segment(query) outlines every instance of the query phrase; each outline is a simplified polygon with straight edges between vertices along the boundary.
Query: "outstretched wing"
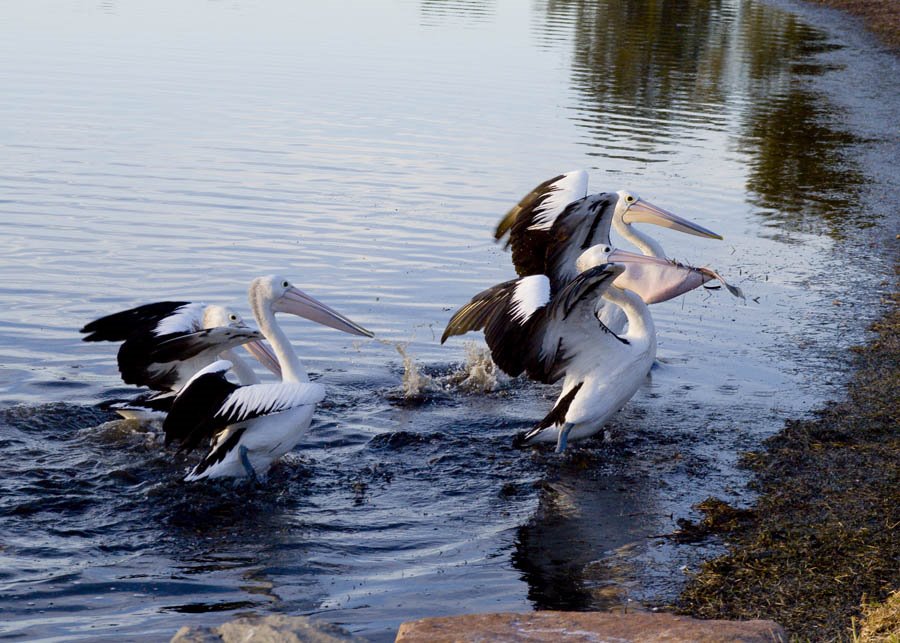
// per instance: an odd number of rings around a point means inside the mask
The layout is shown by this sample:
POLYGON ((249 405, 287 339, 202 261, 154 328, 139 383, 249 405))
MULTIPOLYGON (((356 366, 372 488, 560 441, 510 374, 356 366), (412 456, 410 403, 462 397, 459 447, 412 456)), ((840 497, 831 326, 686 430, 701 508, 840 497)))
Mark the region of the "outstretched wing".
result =
POLYGON ((191 302, 171 301, 165 301, 144 305, 102 317, 85 325, 79 332, 88 334, 82 341, 92 342, 101 341, 124 341, 136 333, 151 333, 163 320, 186 310, 192 306, 191 302))
POLYGON ((530 365, 536 362, 541 348, 543 309, 550 300, 550 281, 543 275, 532 275, 497 285, 480 293, 453 315, 442 337, 442 344, 449 336, 462 334, 471 330, 482 330, 494 361, 503 371, 512 376, 516 376, 527 370, 531 373, 530 365))
POLYGON ((505 247, 512 249, 512 259, 517 272, 521 276, 526 276, 545 273, 547 251, 551 238, 551 231, 557 219, 571 203, 587 196, 588 176, 585 171, 579 170, 559 175, 541 183, 508 212, 495 229, 495 240, 499 242, 508 234, 505 247))

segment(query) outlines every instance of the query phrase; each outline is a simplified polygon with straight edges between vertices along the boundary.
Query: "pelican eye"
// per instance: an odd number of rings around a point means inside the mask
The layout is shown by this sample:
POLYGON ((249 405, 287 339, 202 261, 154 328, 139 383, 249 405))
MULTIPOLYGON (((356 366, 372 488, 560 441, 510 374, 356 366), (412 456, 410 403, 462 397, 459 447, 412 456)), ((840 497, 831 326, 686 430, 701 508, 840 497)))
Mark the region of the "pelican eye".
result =
POLYGON ((286 288, 290 287, 290 283, 286 280, 282 282, 282 287, 286 288))
POLYGON ((229 317, 230 321, 237 321, 238 319, 238 318, 236 314, 231 314, 229 317))
POLYGON ((630 195, 626 195, 625 199, 626 203, 630 204, 635 202, 636 200, 634 196, 629 194, 630 195))

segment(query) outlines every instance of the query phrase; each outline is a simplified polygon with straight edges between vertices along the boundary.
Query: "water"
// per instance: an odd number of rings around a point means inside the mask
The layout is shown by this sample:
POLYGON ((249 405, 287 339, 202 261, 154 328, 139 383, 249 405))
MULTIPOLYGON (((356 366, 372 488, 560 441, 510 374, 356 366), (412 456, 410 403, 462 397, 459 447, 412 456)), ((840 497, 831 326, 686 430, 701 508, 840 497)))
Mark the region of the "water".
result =
POLYGON ((734 467, 739 454, 836 393, 847 372, 847 347, 862 340, 867 321, 876 315, 889 266, 876 247, 896 230, 897 62, 829 16, 742 0, 629 3, 625 1, 320 3, 260 2, 65 3, 48 0, 0 7, 0 234, 0 558, 0 634, 9 639, 167 640, 182 624, 215 624, 244 613, 315 614, 374 640, 390 640, 400 621, 423 616, 490 610, 583 609, 666 602, 708 548, 684 547, 660 538, 709 494, 744 503, 746 473, 734 467), (464 340, 437 343, 450 312, 478 291, 513 275, 507 255, 491 241, 492 228, 509 206, 545 177, 588 167, 594 191, 626 188, 725 235, 724 244, 652 229, 672 257, 713 266, 748 295, 747 302, 704 290, 655 307, 660 365, 602 439, 584 443, 568 457, 512 449, 510 437, 545 415, 558 390, 495 376, 464 340), (307 439, 276 469, 263 489, 179 482, 190 461, 161 447, 155 432, 96 410, 95 403, 130 392, 117 380, 114 346, 80 343, 77 328, 92 318, 142 302, 180 298, 230 304, 246 313, 245 288, 253 276, 278 272, 372 330, 383 342, 362 341, 290 318, 283 322, 310 371, 329 390, 307 439))

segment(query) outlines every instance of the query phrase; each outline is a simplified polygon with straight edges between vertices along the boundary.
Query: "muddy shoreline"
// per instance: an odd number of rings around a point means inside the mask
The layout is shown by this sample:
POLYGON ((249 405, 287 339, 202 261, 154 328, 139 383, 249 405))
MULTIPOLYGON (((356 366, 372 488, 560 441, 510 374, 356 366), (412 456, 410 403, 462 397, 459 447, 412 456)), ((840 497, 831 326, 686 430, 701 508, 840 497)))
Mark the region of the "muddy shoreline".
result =
POLYGON ((688 541, 717 536, 728 541, 729 553, 706 563, 682 593, 678 606, 681 612, 704 618, 770 618, 785 626, 793 635, 812 640, 845 640, 851 637, 851 620, 860 618, 862 603, 883 601, 900 586, 900 539, 895 537, 900 518, 900 433, 900 310, 897 295, 889 302, 890 312, 872 327, 877 336, 870 344, 855 351, 857 369, 845 400, 827 405, 814 419, 788 421, 783 431, 766 441, 762 451, 745 454, 743 463, 754 472, 753 488, 761 495, 750 510, 736 510, 711 499, 697 507, 707 516, 697 524, 685 524, 677 537, 688 541))
MULTIPOLYGON (((854 348, 854 373, 843 399, 829 403, 809 420, 788 420, 783 430, 765 442, 761 451, 744 454, 742 464, 754 473, 750 487, 760 495, 752 507, 737 509, 713 497, 696 506, 705 517, 696 523, 683 522, 676 538, 688 543, 718 538, 727 544, 727 553, 705 563, 686 586, 675 607, 681 613, 704 618, 773 618, 801 640, 889 640, 900 635, 897 593, 900 588, 900 539, 896 538, 900 515, 900 296, 896 292, 896 278, 900 268, 895 268, 894 295, 884 302, 886 313, 871 329, 875 336, 866 346, 854 348), (888 603, 875 618, 872 604, 888 603)), ((809 0, 809 4, 839 9, 862 19, 867 28, 890 50, 900 53, 900 5, 892 0, 809 0)), ((880 249, 896 262, 896 238, 880 249)))

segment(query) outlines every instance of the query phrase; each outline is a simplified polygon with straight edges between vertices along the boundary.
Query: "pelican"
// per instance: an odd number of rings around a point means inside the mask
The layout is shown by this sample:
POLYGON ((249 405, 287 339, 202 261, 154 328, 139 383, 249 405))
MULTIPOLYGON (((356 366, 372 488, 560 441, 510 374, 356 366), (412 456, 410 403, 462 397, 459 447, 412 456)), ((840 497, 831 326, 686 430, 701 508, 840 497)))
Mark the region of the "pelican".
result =
MULTIPOLYGON (((572 336, 569 324, 549 316, 551 308, 568 285, 554 295, 550 278, 545 275, 531 275, 490 287, 478 294, 451 317, 441 339, 442 344, 450 337, 474 330, 483 330, 494 362, 511 377, 525 372, 531 379, 552 384, 565 374, 569 359, 563 357, 581 351, 581 343, 590 341, 577 332, 572 336)), ((666 260, 625 251, 606 245, 596 245, 583 252, 574 263, 578 273, 603 264, 614 263, 623 269, 614 282, 617 288, 632 291, 646 304, 662 302, 694 289, 714 278, 722 279, 713 271, 706 268, 696 268, 666 260)), ((615 337, 619 330, 612 328, 601 317, 592 324, 615 337)), ((722 281, 737 296, 742 296, 740 290, 722 281)), ((597 308, 604 302, 594 298, 597 308)))
POLYGON ((554 356, 545 356, 544 360, 553 359, 556 371, 564 369, 565 377, 560 395, 549 413, 518 441, 526 446, 539 442, 556 442, 556 453, 564 452, 569 438, 574 440, 590 436, 600 431, 608 419, 630 400, 643 382, 655 359, 657 344, 654 323, 647 306, 637 294, 614 285, 614 279, 626 269, 622 264, 602 264, 587 269, 566 286, 550 304, 544 317, 547 324, 558 324, 563 327, 558 331, 562 339, 554 356), (628 331, 619 337, 597 322, 596 307, 599 297, 623 309, 627 317, 628 331), (576 345, 568 353, 564 350, 563 342, 576 345))
MULTIPOLYGON (((596 244, 610 245, 610 227, 639 248, 643 254, 659 258, 666 258, 663 249, 654 239, 632 227, 632 223, 650 223, 698 236, 721 239, 720 235, 646 201, 631 192, 599 193, 588 195, 588 172, 578 170, 559 175, 540 184, 507 213, 495 229, 495 240, 499 242, 507 235, 506 247, 511 248, 514 265, 520 277, 544 273, 549 277, 552 291, 556 292, 577 275, 576 260, 583 251, 596 244)), ((624 331, 626 315, 618 308, 601 302, 597 315, 605 325, 615 332, 624 331)))
POLYGON ((524 349, 537 356, 541 371, 549 381, 565 376, 561 393, 550 412, 516 443, 520 445, 555 441, 558 454, 565 450, 568 439, 579 439, 597 433, 610 416, 620 409, 637 391, 652 365, 656 352, 655 328, 647 306, 638 295, 614 286, 613 281, 627 269, 622 263, 604 263, 581 272, 550 300, 549 295, 549 280, 537 281, 543 276, 529 276, 504 289, 506 293, 487 306, 493 309, 490 323, 495 323, 498 312, 508 315, 507 319, 519 328, 520 336, 507 332, 503 337, 505 351, 515 350, 515 343, 525 338, 539 344, 544 337, 559 337, 555 345, 545 343, 537 352, 531 347, 524 349), (627 316, 628 332, 620 336, 612 332, 597 319, 596 308, 601 298, 622 308, 627 316))
POLYGON ((507 213, 495 229, 495 240, 499 242, 508 235, 505 246, 512 249, 512 259, 519 277, 545 273, 550 279, 552 290, 556 291, 577 276, 576 260, 583 251, 596 244, 610 245, 610 227, 639 248, 643 254, 665 259, 665 252, 655 240, 632 227, 632 223, 650 223, 693 235, 722 240, 720 235, 648 202, 630 191, 588 194, 588 174, 580 170, 559 175, 540 184, 507 213))
POLYGON ((309 427, 316 404, 325 398, 325 390, 321 384, 311 383, 303 366, 275 317, 278 312, 294 314, 351 334, 372 337, 372 333, 292 285, 284 278, 275 275, 254 279, 249 289, 250 305, 260 330, 271 345, 281 367, 282 382, 241 385, 230 383, 225 376, 232 363, 222 359, 199 371, 177 395, 163 426, 167 442, 179 441, 181 450, 191 451, 206 439, 210 440, 211 450, 185 477, 186 481, 224 477, 248 477, 255 481, 264 476, 271 464, 294 447, 309 427))
POLYGON ((171 405, 174 395, 192 375, 221 356, 234 361, 236 377, 243 383, 253 383, 259 381, 251 367, 230 349, 241 344, 274 374, 281 375, 277 359, 265 343, 258 341, 262 336, 247 326, 236 312, 226 307, 201 303, 166 301, 143 305, 94 320, 81 329, 85 341, 123 341, 116 358, 124 383, 150 387, 152 391, 124 401, 117 400, 106 405, 127 419, 148 420, 162 419, 171 405))
MULTIPOLYGON (((171 408, 177 390, 151 391, 127 400, 117 400, 104 405, 126 419, 132 419, 143 422, 154 421, 162 422, 171 408)), ((229 326, 246 327, 241 316, 230 308, 218 305, 209 305, 204 308, 201 325, 206 329, 229 326)), ((249 364, 232 349, 228 348, 219 352, 218 357, 232 364, 231 372, 235 375, 239 383, 244 385, 260 383, 260 378, 249 364)), ((281 371, 277 359, 269 345, 263 341, 252 341, 242 345, 245 349, 276 376, 281 378, 281 371)), ((171 350, 181 359, 187 358, 185 353, 178 354, 176 347, 171 350)), ((194 333, 186 333, 186 337, 190 338, 194 333)))

